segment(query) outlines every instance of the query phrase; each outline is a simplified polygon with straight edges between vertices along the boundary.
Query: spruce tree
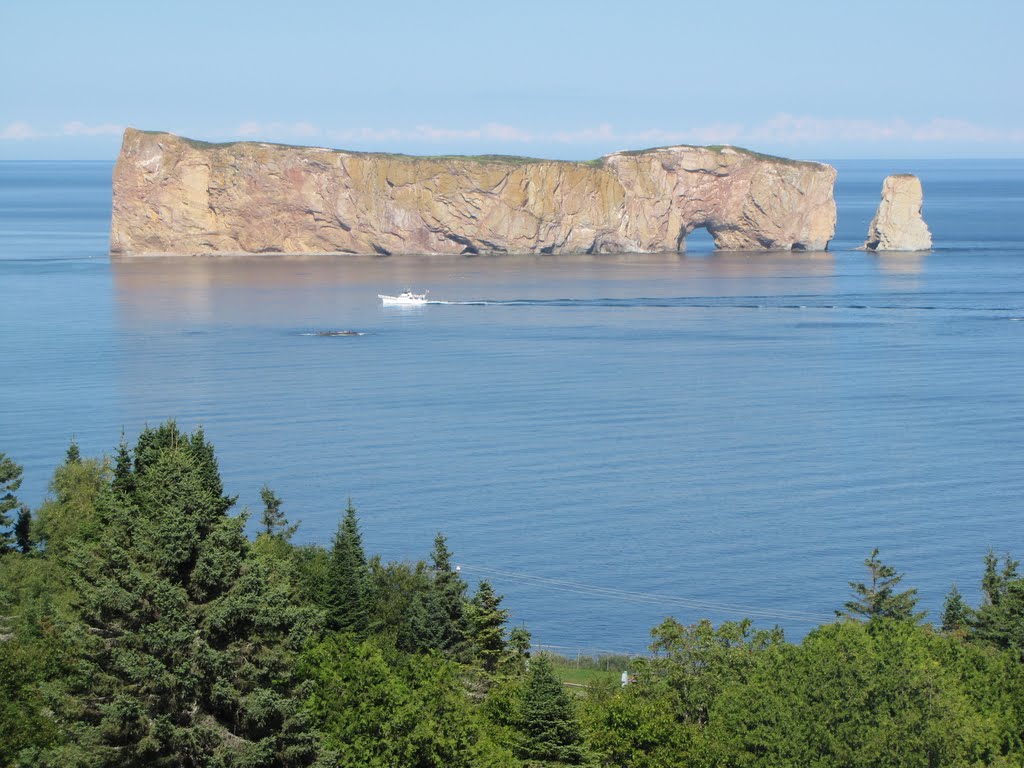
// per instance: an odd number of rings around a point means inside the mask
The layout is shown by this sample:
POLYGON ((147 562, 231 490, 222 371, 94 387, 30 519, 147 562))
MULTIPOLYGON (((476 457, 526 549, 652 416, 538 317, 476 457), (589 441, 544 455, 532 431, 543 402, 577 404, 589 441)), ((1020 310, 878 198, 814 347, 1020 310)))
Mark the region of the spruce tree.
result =
POLYGON ((328 623, 334 630, 363 634, 368 626, 367 590, 368 586, 368 568, 355 510, 350 498, 344 516, 337 529, 331 551, 328 594, 328 623))
POLYGON ((518 725, 522 738, 517 750, 519 757, 530 760, 541 760, 575 764, 582 762, 583 756, 581 731, 576 717, 572 700, 556 676, 547 657, 541 656, 532 660, 529 677, 522 695, 518 725))
POLYGON ((181 432, 177 427, 176 422, 172 419, 155 428, 146 427, 139 436, 133 452, 134 460, 134 473, 136 478, 142 475, 157 459, 164 450, 181 450, 190 456, 195 462, 195 471, 203 488, 216 500, 215 505, 221 513, 227 512, 238 498, 225 496, 217 462, 212 445, 207 443, 201 427, 191 436, 181 432))
POLYGON ((421 653, 436 649, 433 634, 430 629, 430 621, 427 607, 428 599, 423 592, 418 591, 413 593, 407 603, 407 607, 396 627, 395 634, 395 644, 398 649, 407 653, 421 653))
POLYGON ((484 670, 491 673, 495 672, 505 652, 504 628, 509 614, 509 610, 500 608, 502 597, 495 594, 489 581, 482 580, 469 605, 468 616, 474 655, 484 670))
POLYGON ((1005 595, 1008 586, 1018 578, 1019 561, 1015 560, 1007 553, 1004 557, 1001 570, 999 566, 999 560, 994 551, 989 549, 985 557, 985 568, 982 580, 983 606, 998 606, 1005 595))
POLYGON ((15 545, 18 551, 24 554, 28 554, 32 549, 33 546, 31 538, 31 512, 28 506, 22 505, 19 509, 19 514, 14 526, 14 531, 15 545))
POLYGON ((113 484, 114 490, 126 494, 131 494, 134 489, 134 462, 123 430, 115 462, 113 484))
POLYGON ((845 603, 843 611, 836 611, 837 616, 852 618, 864 617, 870 620, 886 618, 902 621, 920 621, 927 613, 914 611, 918 599, 916 588, 898 592, 894 591, 903 577, 892 567, 881 562, 878 557, 879 549, 875 548, 864 563, 870 574, 870 583, 848 582, 856 598, 845 603))
POLYGON ((985 570, 982 582, 983 600, 971 624, 971 637, 1002 648, 1016 650, 1024 659, 1024 578, 1018 574, 1019 562, 1006 553, 1001 567, 995 553, 989 550, 985 559, 985 570))
POLYGON ((532 645, 532 636, 525 626, 516 626, 511 629, 507 646, 508 650, 504 662, 505 668, 514 674, 520 674, 526 670, 530 657, 530 649, 532 645))
POLYGON ((80 451, 77 443, 73 437, 66 452, 65 463, 68 464, 75 464, 81 461, 80 451))
POLYGON ((963 599, 962 595, 954 583, 945 600, 941 620, 941 629, 948 634, 962 634, 967 630, 972 620, 973 612, 963 599))
POLYGON ((260 523, 265 535, 279 538, 285 541, 289 540, 297 529, 298 525, 290 526, 286 517, 281 508, 283 501, 265 484, 261 489, 260 493, 264 506, 261 516, 260 523))
POLYGON ((50 493, 36 512, 32 524, 32 536, 51 558, 61 557, 74 543, 86 538, 100 538, 103 534, 97 511, 99 497, 110 492, 110 470, 106 463, 95 459, 84 459, 80 457, 74 461, 67 461, 56 468, 48 488, 50 493))
POLYGON ((439 532, 435 538, 431 559, 433 579, 430 592, 425 605, 429 648, 441 651, 451 656, 459 656, 464 649, 469 628, 466 613, 466 585, 457 571, 452 566, 450 553, 444 535, 439 532))
POLYGON ((19 502, 15 493, 20 487, 22 480, 22 467, 0 451, 0 555, 8 551, 14 538, 13 532, 7 530, 12 524, 12 520, 9 514, 10 511, 19 507, 19 502))
POLYGON ((244 517, 228 517, 219 479, 209 476, 213 450, 193 452, 194 441, 170 423, 144 433, 137 448, 132 493, 106 492, 97 504, 104 536, 83 541, 67 555, 79 596, 78 614, 84 630, 76 635, 78 667, 62 682, 64 694, 57 712, 70 738, 65 752, 54 761, 69 764, 182 766, 231 765, 299 766, 315 759, 315 743, 304 723, 293 660, 313 625, 313 615, 292 603, 292 590, 271 567, 252 554, 244 532, 244 517))

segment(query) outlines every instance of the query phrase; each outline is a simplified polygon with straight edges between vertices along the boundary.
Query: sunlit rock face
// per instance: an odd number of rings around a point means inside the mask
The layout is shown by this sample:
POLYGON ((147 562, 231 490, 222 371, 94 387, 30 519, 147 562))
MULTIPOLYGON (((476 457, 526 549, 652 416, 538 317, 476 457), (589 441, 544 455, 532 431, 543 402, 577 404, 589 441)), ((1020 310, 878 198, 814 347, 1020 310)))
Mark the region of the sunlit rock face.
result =
POLYGON ((208 144, 171 135, 127 129, 114 171, 111 252, 116 255, 177 254, 292 253, 405 254, 658 252, 684 250, 686 234, 702 226, 710 232, 718 248, 736 250, 825 249, 834 232, 836 216, 833 195, 835 170, 827 165, 774 158, 731 147, 706 148, 683 146, 617 153, 586 163, 493 156, 469 157, 416 157, 254 143, 208 144))
POLYGON ((920 180, 912 174, 889 175, 884 181, 880 205, 870 224, 868 236, 863 248, 875 251, 918 251, 931 249, 932 239, 928 228, 922 217, 923 192, 920 180))

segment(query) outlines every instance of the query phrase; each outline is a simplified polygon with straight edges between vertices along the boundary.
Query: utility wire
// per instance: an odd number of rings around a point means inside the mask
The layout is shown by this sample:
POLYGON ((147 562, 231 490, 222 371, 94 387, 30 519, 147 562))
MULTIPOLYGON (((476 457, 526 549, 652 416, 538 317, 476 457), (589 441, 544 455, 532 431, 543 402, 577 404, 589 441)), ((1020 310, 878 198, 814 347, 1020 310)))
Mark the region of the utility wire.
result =
POLYGON ((508 571, 491 567, 468 564, 459 564, 462 569, 488 575, 498 576, 548 588, 588 595, 610 597, 631 602, 675 606, 701 611, 709 611, 753 618, 772 619, 815 625, 832 621, 835 616, 798 611, 771 610, 703 601, 687 598, 632 591, 609 587, 605 587, 508 571))

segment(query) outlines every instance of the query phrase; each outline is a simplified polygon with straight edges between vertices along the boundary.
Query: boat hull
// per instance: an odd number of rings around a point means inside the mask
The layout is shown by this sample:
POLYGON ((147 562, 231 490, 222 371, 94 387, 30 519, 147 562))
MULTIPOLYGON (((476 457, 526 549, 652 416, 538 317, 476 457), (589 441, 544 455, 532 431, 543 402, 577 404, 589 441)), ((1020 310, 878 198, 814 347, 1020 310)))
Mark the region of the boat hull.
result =
POLYGON ((421 306, 427 303, 425 296, 391 296, 378 294, 378 298, 380 298, 384 306, 421 306))
POLYGON ((421 306, 427 303, 427 295, 424 293, 414 293, 410 291, 406 291, 395 296, 388 296, 381 293, 377 294, 377 297, 384 306, 421 306))

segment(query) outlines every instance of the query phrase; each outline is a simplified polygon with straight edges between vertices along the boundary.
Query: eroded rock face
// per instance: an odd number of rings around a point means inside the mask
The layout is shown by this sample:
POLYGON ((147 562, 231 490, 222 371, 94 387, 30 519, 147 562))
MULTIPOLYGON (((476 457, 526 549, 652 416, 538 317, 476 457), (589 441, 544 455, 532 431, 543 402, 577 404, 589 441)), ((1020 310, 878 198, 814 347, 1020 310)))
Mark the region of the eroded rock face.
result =
POLYGON ((448 254, 494 252, 573 253, 683 251, 687 233, 706 226, 719 248, 742 250, 783 249, 824 250, 833 235, 836 216, 832 193, 836 170, 826 165, 772 158, 733 148, 674 147, 612 154, 590 164, 500 157, 424 158, 252 143, 206 144, 171 135, 127 129, 114 171, 111 252, 116 255, 246 253, 448 254))
POLYGON ((876 251, 917 251, 930 249, 932 245, 931 235, 922 217, 923 192, 920 180, 912 174, 889 175, 884 181, 880 205, 870 224, 865 249, 876 251))

